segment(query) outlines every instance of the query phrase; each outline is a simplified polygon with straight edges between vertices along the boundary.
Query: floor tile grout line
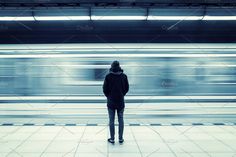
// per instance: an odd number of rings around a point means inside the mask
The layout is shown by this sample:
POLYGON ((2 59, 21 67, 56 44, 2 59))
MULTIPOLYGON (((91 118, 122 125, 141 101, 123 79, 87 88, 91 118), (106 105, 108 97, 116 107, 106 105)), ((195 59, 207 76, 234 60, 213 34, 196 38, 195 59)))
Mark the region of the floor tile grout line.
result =
POLYGON ((187 154, 192 157, 195 157, 189 152, 188 152, 182 148, 181 150, 186 154, 187 154))
POLYGON ((107 154, 103 152, 96 147, 96 151, 102 155, 102 156, 106 157, 107 155, 107 154))
POLYGON ((143 157, 143 155, 138 143, 133 132, 132 127, 131 125, 130 128, 130 129, 135 142, 138 148, 139 152, 141 156, 142 157, 143 157))
MULTIPOLYGON (((203 150, 201 151, 205 153, 210 157, 212 156, 208 153, 208 152, 203 149, 195 142, 193 142, 195 141, 189 138, 189 137, 184 134, 180 134, 184 136, 189 140, 187 141, 190 141, 195 145, 201 150, 203 150)), ((179 130, 178 130, 174 125, 174 127, 178 132, 183 133, 179 130)))
POLYGON ((108 128, 108 125, 98 131, 97 130, 96 135, 99 134, 108 128))
MULTIPOLYGON (((234 135, 234 132, 229 131, 224 128, 223 128, 220 126, 218 127, 222 129, 222 130, 234 135)), ((231 127, 235 129, 235 133, 236 132, 236 128, 233 127, 231 127)))
POLYGON ((22 128, 22 126, 18 126, 16 129, 11 132, 7 133, 4 135, 0 137, 0 139, 1 139, 9 135, 10 134, 12 134, 16 132, 20 129, 22 128))
MULTIPOLYGON (((109 143, 107 141, 107 157, 109 157, 109 143)), ((109 129, 109 127, 107 127, 107 132, 106 130, 107 136, 107 140, 109 137, 109 132, 110 134, 109 129)))
MULTIPOLYGON (((156 149, 154 149, 156 150, 152 152, 145 157, 148 157, 154 153, 160 150, 160 148, 156 149)), ((139 123, 143 124, 141 123, 143 122, 139 119, 137 119, 139 123)), ((153 126, 151 124, 147 126, 153 126)), ((144 126, 145 126, 145 125, 144 124, 144 126)))
POLYGON ((61 132, 63 129, 62 127, 53 138, 48 144, 44 150, 40 155, 40 157, 43 155, 51 144, 61 132))
MULTIPOLYGON (((78 149, 83 137, 87 128, 87 126, 85 126, 81 136, 76 147, 73 157, 75 157, 77 153, 78 149)), ((79 153, 78 156, 79 157, 79 153)))
POLYGON ((73 131, 69 130, 70 129, 65 126, 62 126, 62 128, 74 136, 74 132, 73 131))
POLYGON ((66 156, 68 154, 72 153, 74 149, 73 147, 71 150, 63 154, 62 157, 66 156))
MULTIPOLYGON (((6 156, 6 157, 10 155, 12 151, 16 151, 14 150, 16 149, 23 144, 32 136, 39 131, 42 127, 43 126, 39 127, 36 131, 32 133, 25 139, 13 149, 11 149, 13 150, 9 152, 6 156)), ((21 128, 22 128, 22 127, 21 126, 21 128)))
MULTIPOLYGON (((178 132, 181 132, 181 127, 178 126, 175 126, 173 127, 173 126, 171 128, 173 128, 176 129, 178 132)), ((224 126, 214 126, 220 128, 221 130, 220 131, 222 130, 222 131, 226 131, 226 130, 224 130, 221 127, 224 127, 224 126)), ((131 126, 131 127, 128 128, 131 128, 132 127, 134 131, 134 133, 136 133, 136 131, 134 130, 134 128, 138 128, 135 126, 134 127, 131 126)), ((197 128, 201 128, 204 129, 204 127, 201 126, 196 126, 197 128)), ((190 141, 195 141, 190 139, 190 141)), ((194 153, 194 151, 189 153, 194 153)), ((159 127, 162 127, 162 126, 159 126, 159 127)), ((207 131, 204 131, 204 132, 207 132, 207 131)), ((197 146, 198 144, 196 143, 197 146)), ((156 129, 157 132, 157 129, 156 129)), ((210 134, 210 131, 209 134, 210 134)), ((10 154, 13 155, 13 154, 10 154)), ((183 154, 183 155, 185 155, 183 154)), ((144 127, 144 126, 143 126, 144 127)), ((22 128, 22 127, 21 128, 22 128)), ((155 129, 155 128, 154 129, 155 129)), ((107 134, 108 135, 108 134, 107 134)), ((213 135, 214 135, 214 134, 213 135)), ((185 136, 185 135, 184 135, 185 136)), ((187 136, 187 135, 186 136, 187 136)), ((189 139, 189 138, 188 138, 189 139)), ((194 143, 194 142, 193 142, 194 143)), ((74 147, 75 148, 75 147, 74 147)), ((201 149, 202 150, 202 149, 201 149)), ((104 153, 105 154, 105 153, 104 153)))
POLYGON ((145 157, 149 157, 153 154, 159 151, 161 149, 159 148, 157 149, 152 152, 146 155, 148 156, 145 157))
MULTIPOLYGON (((205 131, 206 130, 200 129, 207 134, 212 137, 216 140, 224 145, 229 148, 235 153, 236 151, 236 149, 234 149, 229 145, 225 143, 221 140, 214 136, 205 131)), ((218 125, 218 127, 219 127, 219 126, 218 125)))
POLYGON ((22 155, 18 152, 13 149, 10 150, 14 152, 9 153, 12 154, 14 153, 21 157, 23 157, 23 155, 22 155))
POLYGON ((175 153, 169 145, 169 144, 165 142, 165 141, 159 133, 154 129, 150 126, 146 126, 153 131, 161 138, 162 142, 166 144, 166 145, 172 153, 172 155, 173 153, 175 157, 177 157, 176 153, 175 153))

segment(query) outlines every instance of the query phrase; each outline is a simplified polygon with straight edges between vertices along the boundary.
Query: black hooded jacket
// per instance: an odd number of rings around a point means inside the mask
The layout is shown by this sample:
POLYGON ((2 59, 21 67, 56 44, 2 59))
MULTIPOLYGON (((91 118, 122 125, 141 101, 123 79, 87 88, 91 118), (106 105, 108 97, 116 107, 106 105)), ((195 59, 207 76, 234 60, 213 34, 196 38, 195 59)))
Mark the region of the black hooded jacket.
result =
POLYGON ((120 110, 124 108, 125 107, 124 98, 129 89, 129 85, 127 76, 123 73, 123 71, 120 67, 116 67, 114 68, 110 68, 109 72, 110 73, 106 75, 103 86, 103 92, 107 98, 107 107, 111 109, 116 109, 120 110))

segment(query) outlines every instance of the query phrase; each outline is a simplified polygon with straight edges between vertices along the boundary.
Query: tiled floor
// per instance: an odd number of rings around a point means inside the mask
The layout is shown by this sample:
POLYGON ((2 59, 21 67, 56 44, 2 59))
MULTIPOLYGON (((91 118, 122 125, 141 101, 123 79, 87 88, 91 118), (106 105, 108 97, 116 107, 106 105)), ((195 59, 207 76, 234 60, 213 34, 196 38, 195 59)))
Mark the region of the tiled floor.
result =
POLYGON ((177 157, 236 157, 236 126, 126 126, 124 138, 125 142, 121 146, 117 141, 114 145, 107 143, 106 139, 109 137, 107 126, 0 126, 0 157, 15 157, 81 157, 177 157))

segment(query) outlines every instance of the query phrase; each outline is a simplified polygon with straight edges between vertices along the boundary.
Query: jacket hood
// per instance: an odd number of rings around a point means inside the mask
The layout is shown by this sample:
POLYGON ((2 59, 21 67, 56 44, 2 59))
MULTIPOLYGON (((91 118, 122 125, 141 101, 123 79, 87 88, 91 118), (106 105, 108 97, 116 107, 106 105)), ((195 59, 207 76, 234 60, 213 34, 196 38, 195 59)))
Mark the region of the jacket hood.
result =
POLYGON ((123 73, 123 69, 122 69, 119 67, 111 67, 109 70, 110 73, 117 75, 119 75, 123 73))

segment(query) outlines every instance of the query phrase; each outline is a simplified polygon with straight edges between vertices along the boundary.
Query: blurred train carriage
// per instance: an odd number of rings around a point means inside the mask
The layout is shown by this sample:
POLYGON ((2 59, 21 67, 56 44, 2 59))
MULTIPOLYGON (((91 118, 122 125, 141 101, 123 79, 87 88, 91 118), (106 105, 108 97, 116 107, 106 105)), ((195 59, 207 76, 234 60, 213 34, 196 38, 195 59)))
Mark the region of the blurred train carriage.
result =
POLYGON ((47 45, 41 46, 33 45, 29 47, 32 49, 27 49, 27 46, 9 46, 5 45, 0 51, 0 94, 10 96, 31 96, 42 95, 46 96, 65 95, 79 95, 102 96, 101 87, 104 77, 107 72, 111 62, 116 59, 120 61, 125 72, 129 77, 131 89, 128 95, 140 95, 144 96, 161 95, 168 96, 181 95, 234 95, 236 78, 235 75, 235 47, 233 44, 229 49, 224 49, 224 44, 219 45, 211 44, 199 44, 203 48, 195 47, 191 47, 186 44, 151 44, 140 49, 134 49, 141 46, 137 44, 114 44, 115 48, 104 46, 106 44, 92 44, 83 49, 79 44, 66 44, 56 49, 52 49, 53 45, 47 45), (222 54, 228 54, 228 56, 218 56, 222 54), (69 46, 72 45, 73 49, 69 46))

